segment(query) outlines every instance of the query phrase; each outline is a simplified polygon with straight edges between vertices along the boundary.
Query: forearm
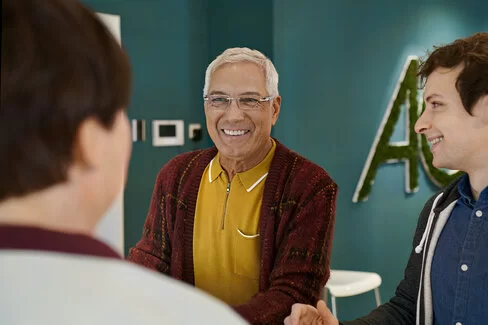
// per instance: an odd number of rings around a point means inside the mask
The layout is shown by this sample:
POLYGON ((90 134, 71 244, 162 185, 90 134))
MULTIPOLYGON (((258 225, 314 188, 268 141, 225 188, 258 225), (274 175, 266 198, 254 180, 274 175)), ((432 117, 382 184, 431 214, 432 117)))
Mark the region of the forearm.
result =
POLYGON ((335 211, 336 187, 333 183, 331 186, 314 192, 314 197, 309 200, 307 205, 303 205, 289 211, 285 211, 281 218, 283 228, 278 227, 277 235, 280 246, 273 263, 274 267, 269 278, 269 288, 255 296, 245 304, 233 308, 252 324, 283 324, 284 318, 289 314, 293 304, 298 303, 315 305, 330 274, 329 266, 335 211))
POLYGON ((129 254, 127 260, 131 262, 161 273, 168 274, 170 273, 170 265, 169 261, 163 259, 162 257, 155 254, 154 250, 141 240, 137 245, 129 250, 129 254))
POLYGON ((163 195, 161 188, 159 175, 154 189, 148 213, 145 222, 141 238, 134 248, 130 249, 127 259, 131 262, 135 263, 156 271, 166 274, 170 274, 171 248, 167 226, 167 221, 163 211, 162 201, 163 195))
POLYGON ((268 324, 272 325, 277 324, 283 324, 284 318, 290 313, 291 307, 294 303, 301 301, 302 302, 313 303, 311 298, 303 298, 296 297, 297 289, 281 287, 283 288, 271 288, 265 292, 259 293, 246 303, 237 306, 233 306, 236 312, 253 325, 268 324))
POLYGON ((417 227, 409 260, 406 267, 403 280, 399 284, 394 296, 390 301, 375 309, 368 315, 353 321, 346 322, 346 321, 340 323, 344 325, 384 325, 382 324, 391 325, 411 325, 415 324, 416 319, 417 297, 419 290, 422 266, 422 256, 416 253, 414 248, 420 240, 426 225, 428 213, 431 205, 431 201, 429 201, 421 214, 417 227))
POLYGON ((415 324, 415 302, 407 301, 399 297, 395 297, 387 303, 386 303, 375 309, 368 315, 352 321, 341 321, 340 325, 411 325, 415 324))

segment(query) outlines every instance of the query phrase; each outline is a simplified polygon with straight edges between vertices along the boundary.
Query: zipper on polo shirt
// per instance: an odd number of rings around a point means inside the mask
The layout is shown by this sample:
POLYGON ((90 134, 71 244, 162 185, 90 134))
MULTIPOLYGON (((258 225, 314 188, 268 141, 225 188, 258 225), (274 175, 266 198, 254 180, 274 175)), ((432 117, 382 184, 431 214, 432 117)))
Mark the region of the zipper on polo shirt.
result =
POLYGON ((226 197, 224 205, 224 209, 222 219, 222 228, 221 228, 223 231, 224 227, 226 212, 227 205, 230 189, 231 184, 232 183, 228 182, 226 190, 226 197))

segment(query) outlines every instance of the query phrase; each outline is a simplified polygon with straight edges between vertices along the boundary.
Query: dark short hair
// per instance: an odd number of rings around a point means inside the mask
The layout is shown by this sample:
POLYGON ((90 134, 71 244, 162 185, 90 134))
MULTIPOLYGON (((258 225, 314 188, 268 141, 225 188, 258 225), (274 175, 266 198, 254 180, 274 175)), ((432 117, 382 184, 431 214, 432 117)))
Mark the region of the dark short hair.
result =
POLYGON ((112 127, 116 115, 122 109, 126 109, 129 103, 131 76, 128 58, 114 37, 92 11, 77 1, 73 0, 2 0, 1 92, 0 121, 0 200, 23 195, 66 181, 68 168, 73 160, 73 146, 80 124, 88 118, 94 118, 107 129, 112 127))
POLYGON ((429 55, 427 59, 420 64, 418 75, 424 84, 430 74, 439 67, 448 68, 454 68, 461 64, 465 65, 457 78, 456 87, 458 91, 465 109, 469 113, 480 98, 488 93, 488 32, 481 32, 468 37, 456 40, 448 45, 438 47, 434 47, 434 51, 429 55))

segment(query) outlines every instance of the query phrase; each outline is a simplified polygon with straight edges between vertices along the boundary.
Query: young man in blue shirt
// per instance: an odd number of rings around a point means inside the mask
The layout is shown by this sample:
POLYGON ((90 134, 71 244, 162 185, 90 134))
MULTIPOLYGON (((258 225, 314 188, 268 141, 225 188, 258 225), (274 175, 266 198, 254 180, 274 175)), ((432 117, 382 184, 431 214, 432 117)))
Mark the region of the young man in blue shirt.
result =
MULTIPOLYGON (((352 325, 381 324, 415 324, 438 325, 451 324, 456 325, 487 324, 488 320, 488 241, 488 32, 476 34, 435 49, 420 67, 419 75, 425 83, 424 101, 427 106, 415 125, 416 132, 425 136, 430 143, 434 167, 465 171, 466 174, 433 196, 426 204, 421 213, 414 239, 412 252, 406 268, 404 278, 400 283, 393 298, 364 317, 344 324, 352 325)), ((297 304, 293 306, 291 314, 285 321, 285 325, 318 325, 339 324, 321 300, 315 308, 309 305, 297 304)))

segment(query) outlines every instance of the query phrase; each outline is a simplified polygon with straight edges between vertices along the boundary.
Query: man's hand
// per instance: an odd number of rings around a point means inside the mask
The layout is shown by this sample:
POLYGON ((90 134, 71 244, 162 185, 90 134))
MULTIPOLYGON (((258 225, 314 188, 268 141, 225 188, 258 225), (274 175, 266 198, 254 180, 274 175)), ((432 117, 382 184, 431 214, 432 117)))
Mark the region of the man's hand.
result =
POLYGON ((285 318, 284 323, 286 325, 339 325, 338 321, 332 314, 322 299, 317 304, 316 308, 310 305, 300 304, 293 304, 291 314, 285 318))

